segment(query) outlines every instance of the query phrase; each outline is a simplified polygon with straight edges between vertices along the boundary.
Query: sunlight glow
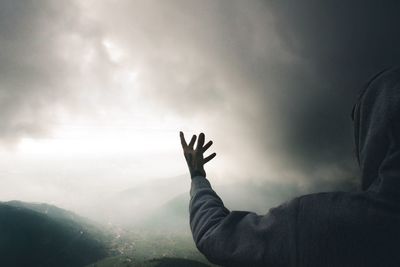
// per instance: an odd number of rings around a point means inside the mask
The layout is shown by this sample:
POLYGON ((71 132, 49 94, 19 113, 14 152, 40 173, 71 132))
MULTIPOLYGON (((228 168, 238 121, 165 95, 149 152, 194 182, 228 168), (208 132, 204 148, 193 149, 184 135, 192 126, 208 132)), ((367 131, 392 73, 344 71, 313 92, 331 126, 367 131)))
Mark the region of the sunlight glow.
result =
POLYGON ((157 131, 147 130, 138 130, 127 128, 113 128, 109 129, 102 127, 66 127, 61 129, 51 138, 34 139, 30 138, 23 138, 18 146, 18 151, 23 154, 28 155, 56 157, 92 156, 108 156, 118 154, 145 154, 161 152, 167 152, 173 150, 176 146, 176 133, 166 132, 161 130, 157 131))

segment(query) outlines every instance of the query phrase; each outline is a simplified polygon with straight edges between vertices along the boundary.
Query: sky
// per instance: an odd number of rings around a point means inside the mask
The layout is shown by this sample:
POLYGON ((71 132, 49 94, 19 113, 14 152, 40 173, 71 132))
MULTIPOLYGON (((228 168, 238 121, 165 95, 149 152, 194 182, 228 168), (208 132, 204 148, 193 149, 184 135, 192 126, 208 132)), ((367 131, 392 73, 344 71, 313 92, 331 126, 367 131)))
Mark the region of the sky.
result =
POLYGON ((98 196, 122 191, 141 183, 181 175, 187 172, 179 141, 179 131, 183 130, 188 136, 202 132, 215 143, 210 151, 218 154, 206 167, 209 179, 218 184, 246 183, 250 184, 267 183, 295 184, 324 190, 346 182, 356 182, 358 173, 353 151, 352 126, 350 114, 358 90, 376 73, 397 63, 400 57, 399 1, 315 1, 165 0, 130 1, 126 0, 26 1, 2 0, 0 6, 0 200, 18 199, 51 203, 75 210, 83 202, 96 202, 98 196))

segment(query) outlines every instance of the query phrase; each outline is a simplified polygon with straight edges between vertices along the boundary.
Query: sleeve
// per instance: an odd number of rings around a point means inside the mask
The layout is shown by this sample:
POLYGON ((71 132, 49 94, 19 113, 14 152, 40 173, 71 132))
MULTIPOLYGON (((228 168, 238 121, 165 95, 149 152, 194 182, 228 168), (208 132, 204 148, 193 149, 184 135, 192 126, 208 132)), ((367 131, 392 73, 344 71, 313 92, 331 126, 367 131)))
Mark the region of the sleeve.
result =
POLYGON ((197 247, 206 257, 210 262, 225 266, 289 266, 293 264, 296 259, 296 234, 297 201, 293 200, 270 210, 266 215, 262 216, 252 212, 240 211, 229 211, 224 205, 222 201, 212 188, 208 180, 200 175, 192 179, 189 208, 190 214, 190 225, 195 243, 197 247))

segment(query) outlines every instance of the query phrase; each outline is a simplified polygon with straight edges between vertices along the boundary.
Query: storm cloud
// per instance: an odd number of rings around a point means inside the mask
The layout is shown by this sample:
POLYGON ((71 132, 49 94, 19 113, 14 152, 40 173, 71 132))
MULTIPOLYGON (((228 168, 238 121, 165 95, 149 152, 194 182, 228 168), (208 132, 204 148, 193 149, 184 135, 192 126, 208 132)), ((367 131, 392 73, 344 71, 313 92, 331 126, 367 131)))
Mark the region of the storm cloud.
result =
POLYGON ((101 42, 101 31, 82 13, 82 9, 75 2, 61 3, 50 1, 2 1, 0 11, 0 67, 0 117, 1 121, 0 136, 3 146, 16 144, 23 136, 39 138, 48 135, 59 121, 61 116, 69 116, 72 112, 79 113, 82 107, 86 107, 86 113, 92 105, 103 104, 100 99, 107 99, 109 92, 103 88, 110 87, 110 76, 114 69, 101 42))
POLYGON ((384 69, 398 64, 400 53, 398 48, 400 43, 399 30, 396 26, 400 20, 396 14, 400 7, 399 3, 395 1, 389 1, 379 4, 375 1, 354 1, 343 3, 335 1, 307 1, 300 3, 292 1, 283 1, 269 4, 276 19, 276 28, 288 48, 301 58, 303 68, 312 73, 312 77, 296 77, 298 70, 293 71, 294 78, 287 77, 289 82, 283 87, 291 94, 282 102, 282 107, 294 106, 296 111, 291 114, 287 111, 283 118, 286 122, 282 132, 289 133, 287 151, 299 159, 305 159, 305 166, 312 168, 319 163, 337 164, 342 168, 346 167, 353 157, 351 151, 353 144, 350 111, 357 93, 373 75, 384 69))
POLYGON ((70 67, 58 54, 56 46, 57 37, 62 32, 68 31, 72 25, 63 25, 62 20, 74 12, 73 7, 66 9, 52 5, 48 2, 43 1, 42 5, 36 5, 30 1, 2 1, 0 15, 1 24, 0 35, 0 86, 1 98, 0 117, 1 121, 0 134, 3 141, 14 141, 25 134, 30 135, 43 134, 46 130, 46 123, 51 117, 51 111, 47 108, 58 102, 60 98, 68 98, 67 86, 64 82, 70 71, 70 67), (60 92, 64 87, 65 91, 60 92))
POLYGON ((110 32, 138 54, 142 53, 153 56, 144 59, 144 73, 148 70, 147 93, 153 100, 182 116, 197 119, 199 127, 209 130, 219 141, 224 152, 234 156, 227 161, 232 172, 244 174, 246 178, 253 176, 283 176, 283 180, 291 178, 315 182, 319 179, 330 181, 354 179, 357 174, 357 168, 353 154, 352 126, 349 114, 357 92, 374 73, 396 64, 399 58, 398 44, 400 40, 397 27, 399 5, 395 0, 379 4, 374 1, 354 1, 347 3, 306 1, 301 3, 294 1, 169 1, 161 5, 156 1, 147 1, 146 4, 134 2, 120 5, 102 12, 113 17, 107 25, 110 32), (118 18, 111 16, 114 11, 118 18))
MULTIPOLYGON (((105 118, 121 125, 146 125, 172 117, 180 122, 163 128, 178 133, 180 128, 194 134, 203 131, 214 140, 218 158, 210 166, 211 172, 224 179, 291 181, 308 184, 337 184, 353 180, 357 175, 357 167, 353 155, 352 127, 350 113, 357 92, 374 73, 397 63, 400 57, 399 46, 400 42, 398 13, 400 5, 397 1, 353 1, 349 2, 327 1, 227 1, 186 1, 180 0, 158 1, 72 1, 56 3, 52 1, 9 1, 0 3, 0 136, 3 146, 18 143, 22 137, 39 138, 51 135, 64 120, 70 123, 84 117, 97 123, 105 118)), ((170 162, 182 160, 177 146, 175 159, 169 158, 170 162)), ((149 157, 149 165, 154 163, 149 157)))

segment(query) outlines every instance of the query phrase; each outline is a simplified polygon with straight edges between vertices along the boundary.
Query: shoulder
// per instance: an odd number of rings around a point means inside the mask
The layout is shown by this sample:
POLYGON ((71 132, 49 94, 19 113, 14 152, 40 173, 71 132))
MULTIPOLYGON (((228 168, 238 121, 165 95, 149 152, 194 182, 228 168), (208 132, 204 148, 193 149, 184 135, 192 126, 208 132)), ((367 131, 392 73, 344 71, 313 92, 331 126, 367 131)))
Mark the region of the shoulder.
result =
POLYGON ((298 212, 302 212, 321 209, 325 210, 329 208, 340 207, 347 206, 345 207, 351 208, 352 206, 357 207, 371 201, 371 196, 364 192, 342 192, 339 191, 335 192, 324 192, 308 194, 293 198, 269 210, 273 213, 285 211, 298 212))
POLYGON ((300 209, 305 206, 312 206, 322 204, 333 203, 350 197, 348 193, 342 192, 321 192, 319 193, 315 193, 303 195, 293 198, 289 200, 274 208, 270 209, 270 212, 275 212, 281 210, 287 210, 300 209))
POLYGON ((322 192, 324 193, 319 193, 304 195, 297 198, 297 218, 299 222, 314 221, 329 221, 335 218, 352 218, 356 215, 361 215, 367 212, 369 207, 371 206, 371 197, 364 192, 322 192))
POLYGON ((349 201, 353 202, 364 201, 368 199, 368 195, 364 192, 346 192, 338 191, 336 192, 324 192, 308 194, 297 197, 296 200, 298 202, 302 205, 304 205, 316 203, 326 204, 330 203, 335 204, 340 204, 340 203, 349 201))

